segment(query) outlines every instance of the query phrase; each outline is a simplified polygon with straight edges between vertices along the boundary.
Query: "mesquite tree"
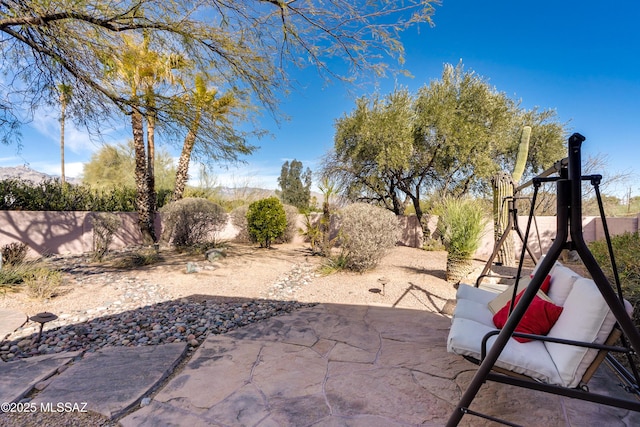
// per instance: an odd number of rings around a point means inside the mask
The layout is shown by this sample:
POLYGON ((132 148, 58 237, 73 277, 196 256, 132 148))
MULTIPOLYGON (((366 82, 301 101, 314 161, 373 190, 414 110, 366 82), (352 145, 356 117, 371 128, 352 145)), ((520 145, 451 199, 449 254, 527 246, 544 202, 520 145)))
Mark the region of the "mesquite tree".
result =
MULTIPOLYGON (((141 86, 137 92, 124 92, 105 76, 105 65, 127 50, 126 40, 145 41, 149 52, 156 52, 159 57, 180 56, 193 74, 218 75, 226 89, 238 89, 249 94, 250 98, 275 115, 281 94, 294 87, 286 72, 293 67, 311 65, 327 78, 341 78, 346 81, 354 77, 385 74, 389 60, 403 62, 403 49, 399 36, 403 30, 421 23, 429 23, 434 10, 430 0, 381 0, 376 2, 344 0, 321 2, 314 0, 283 1, 277 0, 200 1, 152 0, 23 1, 7 0, 0 6, 0 32, 4 38, 0 46, 6 83, 0 89, 0 140, 5 143, 14 142, 21 122, 28 121, 39 106, 57 98, 55 91, 58 82, 72 86, 73 96, 66 107, 76 121, 99 133, 110 127, 107 119, 123 114, 129 115, 136 151, 136 176, 141 230, 147 241, 155 240, 152 217, 155 209, 153 181, 153 136, 145 141, 144 130, 155 132, 155 125, 170 124, 171 113, 179 109, 181 86, 148 92, 141 86)), ((197 118, 195 113, 174 125, 189 130, 197 118)), ((141 67, 146 66, 142 57, 135 58, 141 67)))
POLYGON ((483 79, 472 72, 465 71, 462 65, 454 66, 446 63, 440 80, 435 80, 412 94, 401 88, 382 98, 377 94, 359 99, 353 112, 337 120, 334 149, 328 156, 323 167, 323 175, 336 177, 343 191, 343 195, 352 200, 378 203, 398 214, 403 213, 405 200, 413 205, 418 219, 422 219, 422 204, 429 198, 440 199, 445 195, 460 197, 470 193, 483 194, 489 193, 491 177, 498 171, 511 166, 515 163, 522 121, 532 125, 531 145, 525 171, 529 172, 547 168, 564 153, 563 126, 557 122, 554 111, 523 110, 503 93, 498 92, 483 79))

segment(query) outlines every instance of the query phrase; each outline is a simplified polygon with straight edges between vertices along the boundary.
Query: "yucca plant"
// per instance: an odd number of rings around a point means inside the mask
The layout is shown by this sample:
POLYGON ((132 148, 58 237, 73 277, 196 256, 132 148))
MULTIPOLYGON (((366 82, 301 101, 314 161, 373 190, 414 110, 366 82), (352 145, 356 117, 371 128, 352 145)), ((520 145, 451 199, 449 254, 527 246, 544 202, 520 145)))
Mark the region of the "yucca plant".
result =
POLYGON ((477 201, 467 198, 459 199, 448 197, 442 200, 435 208, 435 213, 439 216, 438 229, 443 243, 447 252, 446 278, 448 282, 457 283, 472 271, 472 259, 475 252, 478 248, 487 222, 482 207, 477 201))

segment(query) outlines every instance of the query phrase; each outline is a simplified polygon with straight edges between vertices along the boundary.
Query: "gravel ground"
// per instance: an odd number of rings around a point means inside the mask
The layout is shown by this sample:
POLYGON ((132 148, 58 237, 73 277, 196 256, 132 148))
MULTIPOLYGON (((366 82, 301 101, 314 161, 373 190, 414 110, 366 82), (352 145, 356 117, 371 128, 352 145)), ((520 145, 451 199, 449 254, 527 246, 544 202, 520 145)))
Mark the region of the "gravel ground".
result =
MULTIPOLYGON (((118 277, 112 273, 85 275, 75 281, 88 286, 108 283, 113 292, 114 299, 92 308, 77 310, 66 310, 55 319, 47 324, 38 340, 39 325, 31 320, 0 343, 0 359, 7 361, 39 355, 79 350, 94 351, 105 346, 130 346, 155 345, 176 342, 186 342, 193 347, 198 346, 210 333, 219 334, 277 315, 289 312, 312 304, 299 303, 293 299, 294 294, 315 277, 314 267, 307 265, 295 265, 274 282, 268 284, 256 299, 245 299, 241 302, 219 302, 219 297, 202 295, 173 299, 162 285, 127 277, 118 277)), ((203 269, 190 263, 192 269, 203 269)))
POLYGON ((229 248, 227 257, 213 262, 168 252, 159 264, 131 269, 114 269, 110 263, 92 264, 87 257, 58 257, 51 260, 52 264, 63 270, 67 284, 56 297, 42 301, 27 299, 23 293, 5 295, 0 300, 0 306, 21 310, 29 316, 45 311, 55 313, 59 318, 46 324, 41 337, 37 339, 39 324, 31 320, 0 343, 0 359, 6 361, 39 355, 79 350, 94 351, 105 346, 127 346, 154 345, 173 342, 186 342, 195 348, 211 333, 218 334, 314 303, 372 304, 441 311, 447 302, 455 298, 455 289, 443 279, 447 253, 426 251, 398 246, 387 255, 376 269, 363 273, 339 272, 322 276, 318 271, 324 259, 309 255, 303 246, 283 245, 277 250, 262 250, 247 246, 238 245, 229 248))

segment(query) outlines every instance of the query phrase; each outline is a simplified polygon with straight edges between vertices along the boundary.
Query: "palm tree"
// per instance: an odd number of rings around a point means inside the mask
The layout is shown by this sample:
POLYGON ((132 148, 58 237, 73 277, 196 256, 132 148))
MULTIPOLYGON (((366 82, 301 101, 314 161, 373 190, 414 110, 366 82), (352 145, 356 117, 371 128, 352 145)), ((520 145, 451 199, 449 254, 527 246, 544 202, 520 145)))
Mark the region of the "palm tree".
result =
MULTIPOLYGON (((220 96, 217 87, 207 88, 207 78, 202 74, 198 74, 194 80, 194 86, 187 97, 184 108, 192 114, 188 114, 191 118, 182 148, 176 173, 176 178, 174 191, 172 197, 172 201, 180 200, 183 196, 188 178, 189 165, 201 126, 204 114, 208 115, 208 118, 219 122, 221 121, 226 123, 232 114, 232 110, 239 106, 240 102, 233 93, 228 92, 220 96)), ((235 132, 231 131, 231 137, 235 137, 235 132)), ((243 138, 237 136, 238 141, 243 138)), ((242 147, 245 143, 242 141, 242 147)))
POLYGON ((59 84, 58 88, 60 104, 60 143, 61 165, 61 181, 64 185, 65 181, 65 157, 64 153, 65 135, 66 108, 71 96, 71 86, 64 84, 59 84))
POLYGON ((129 92, 130 110, 132 129, 135 160, 135 173, 138 213, 138 220, 145 244, 155 244, 157 240, 154 227, 154 220, 156 208, 156 198, 154 173, 155 151, 155 131, 157 115, 156 99, 158 86, 164 83, 174 83, 172 72, 179 62, 173 55, 161 55, 150 48, 149 37, 145 34, 141 43, 133 37, 124 36, 124 43, 125 47, 121 53, 113 58, 108 66, 108 74, 112 74, 125 84, 129 92), (145 143, 144 128, 145 120, 147 127, 147 139, 145 143))

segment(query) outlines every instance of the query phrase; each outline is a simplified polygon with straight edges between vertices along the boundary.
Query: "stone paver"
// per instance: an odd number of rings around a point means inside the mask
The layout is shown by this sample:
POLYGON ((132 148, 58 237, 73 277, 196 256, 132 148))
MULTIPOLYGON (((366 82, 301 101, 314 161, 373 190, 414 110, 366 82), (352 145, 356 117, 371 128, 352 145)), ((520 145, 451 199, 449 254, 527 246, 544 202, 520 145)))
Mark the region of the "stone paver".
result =
MULTIPOLYGON (((122 426, 190 425, 195 426, 408 426, 413 425, 444 426, 477 367, 460 357, 446 353, 445 342, 450 323, 448 318, 425 311, 378 307, 333 305, 325 304, 274 318, 222 335, 208 337, 189 363, 154 397, 150 404, 121 419, 122 426)), ((615 426, 640 425, 640 414, 606 407, 519 388, 489 382, 481 388, 471 408, 524 425, 567 426, 601 424, 615 426)), ((460 425, 468 426, 496 425, 488 421, 465 415, 460 425)))
POLYGON ((86 409, 114 418, 122 415, 172 372, 186 350, 186 343, 173 343, 155 346, 131 347, 108 347, 93 353, 85 353, 83 358, 75 363, 54 379, 33 400, 36 405, 65 403, 76 404, 86 403, 86 409))
POLYGON ((60 368, 66 365, 81 354, 80 352, 69 352, 57 354, 40 356, 3 363, 0 363, 0 402, 17 402, 30 392, 36 384, 46 380, 56 374, 60 368))
POLYGON ((0 341, 4 340, 5 338, 26 323, 27 319, 27 315, 19 311, 4 308, 0 308, 0 341))
MULTIPOLYGON (((194 353, 189 361, 166 384, 162 382, 185 356, 187 347, 182 343, 135 347, 107 347, 92 353, 76 352, 34 357, 0 364, 0 400, 14 403, 28 395, 36 405, 66 403, 86 404, 83 408, 119 420, 123 427, 160 425, 285 427, 290 426, 355 427, 444 426, 475 373, 476 366, 460 357, 446 352, 446 338, 451 324, 448 318, 431 312, 387 307, 324 304, 275 317, 220 335, 210 335, 194 353), (148 404, 141 406, 141 398, 153 396, 148 404)), ((568 426, 586 425, 640 426, 640 414, 487 381, 471 404, 472 409, 522 425, 568 426)), ((603 364, 590 384, 591 390, 623 395, 617 381, 603 364)), ((460 426, 494 426, 492 422, 467 415, 461 420, 460 426)))

